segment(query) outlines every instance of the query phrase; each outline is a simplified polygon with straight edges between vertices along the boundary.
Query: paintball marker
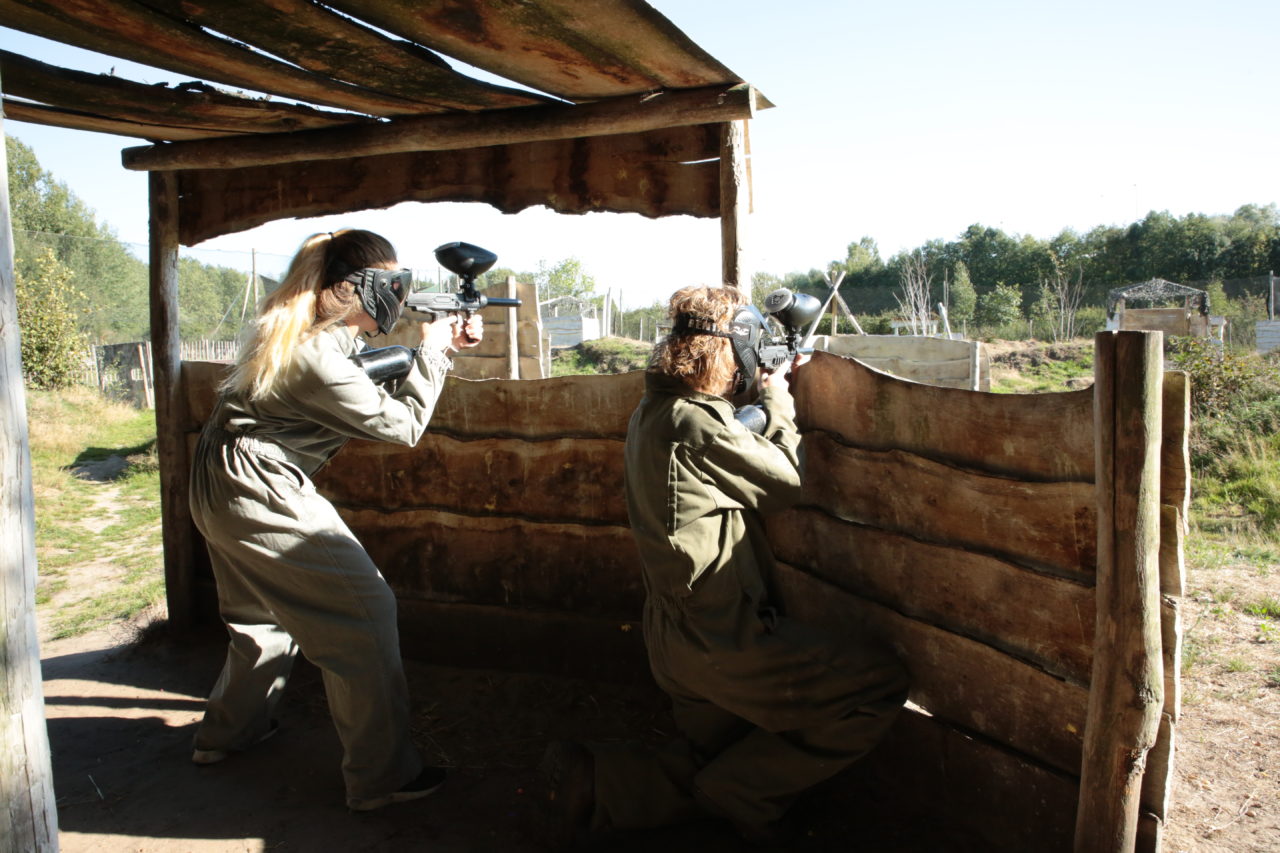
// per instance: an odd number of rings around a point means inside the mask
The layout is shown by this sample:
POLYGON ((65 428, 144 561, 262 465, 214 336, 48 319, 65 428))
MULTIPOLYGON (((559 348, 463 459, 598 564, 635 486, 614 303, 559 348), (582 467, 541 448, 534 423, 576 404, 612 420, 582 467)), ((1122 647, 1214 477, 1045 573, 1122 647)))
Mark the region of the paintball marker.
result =
POLYGON ((475 286, 475 278, 490 269, 497 260, 496 254, 474 245, 462 242, 455 242, 442 245, 435 250, 435 256, 440 265, 461 278, 461 286, 457 293, 421 292, 410 293, 405 304, 407 309, 431 315, 434 319, 446 314, 457 313, 467 317, 488 306, 521 306, 521 299, 488 297, 477 292, 475 286))
MULTIPOLYGON (((497 260, 497 254, 465 242, 454 242, 442 245, 434 251, 439 264, 459 277, 462 283, 459 292, 411 292, 405 302, 405 308, 431 316, 433 320, 448 314, 460 314, 465 318, 488 306, 521 306, 520 299, 490 297, 477 293, 474 279, 490 269, 497 260)), ((408 373, 413 361, 413 350, 403 346, 390 346, 374 349, 367 349, 352 356, 352 360, 376 383, 399 379, 408 373)))
MULTIPOLYGON (((762 329, 754 347, 758 363, 766 372, 772 372, 789 363, 800 353, 812 352, 809 342, 813 332, 801 336, 806 327, 816 328, 815 320, 823 313, 824 305, 810 294, 795 293, 785 288, 778 288, 764 298, 764 313, 775 320, 782 328, 784 333, 781 337, 774 336, 762 329)), ((751 432, 763 434, 767 420, 763 407, 758 404, 748 404, 735 409, 734 418, 751 432)))

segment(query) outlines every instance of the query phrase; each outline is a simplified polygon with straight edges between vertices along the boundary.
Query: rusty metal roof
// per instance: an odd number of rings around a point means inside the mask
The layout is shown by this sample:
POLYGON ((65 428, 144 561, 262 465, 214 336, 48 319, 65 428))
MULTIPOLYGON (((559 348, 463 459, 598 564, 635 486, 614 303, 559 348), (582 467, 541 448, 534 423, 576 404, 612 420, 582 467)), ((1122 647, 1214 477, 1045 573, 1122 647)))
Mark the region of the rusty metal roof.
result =
POLYGON ((0 0, 0 22, 21 31, 195 78, 178 86, 144 84, 108 74, 89 74, 0 50, 0 77, 6 118, 160 140, 184 140, 363 124, 402 117, 562 103, 575 104, 627 95, 743 82, 642 0, 281 0, 0 0), (452 59, 536 91, 484 81, 452 66, 452 59))

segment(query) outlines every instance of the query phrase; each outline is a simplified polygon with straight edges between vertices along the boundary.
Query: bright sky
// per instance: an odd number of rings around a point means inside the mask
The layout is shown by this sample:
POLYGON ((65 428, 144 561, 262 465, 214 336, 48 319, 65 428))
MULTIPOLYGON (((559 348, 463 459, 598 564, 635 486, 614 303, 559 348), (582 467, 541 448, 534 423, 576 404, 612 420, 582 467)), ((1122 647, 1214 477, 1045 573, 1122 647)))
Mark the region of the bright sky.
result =
MULTIPOLYGON (((1063 229, 1130 223, 1149 212, 1227 214, 1244 204, 1280 203, 1280 97, 1276 92, 1274 37, 1280 30, 1280 4, 1272 0, 1221 0, 1212 4, 1179 0, 1083 0, 1071 4, 998 0, 853 3, 840 0, 649 0, 689 36, 779 106, 761 113, 751 125, 755 206, 746 243, 748 269, 776 274, 824 267, 865 234, 876 239, 884 258, 932 239, 954 240, 972 222, 1047 239, 1063 229)), ((402 263, 420 270, 434 269, 433 247, 456 239, 479 244, 499 254, 499 264, 525 271, 576 256, 603 288, 621 288, 625 306, 652 303, 688 283, 715 283, 719 277, 718 221, 676 217, 658 220, 619 214, 557 215, 540 208, 509 216, 479 204, 406 204, 387 210, 300 221, 287 220, 206 242, 193 253, 203 261, 241 267, 250 248, 261 252, 260 269, 282 264, 308 234, 347 225, 383 232, 397 247, 402 263)), ((69 185, 127 243, 147 241, 146 175, 120 167, 119 151, 141 140, 51 128, 9 120, 3 129, 34 148, 44 168, 69 185)), ((83 52, 0 28, 0 46, 59 65, 151 82, 181 80, 174 75, 83 52)))

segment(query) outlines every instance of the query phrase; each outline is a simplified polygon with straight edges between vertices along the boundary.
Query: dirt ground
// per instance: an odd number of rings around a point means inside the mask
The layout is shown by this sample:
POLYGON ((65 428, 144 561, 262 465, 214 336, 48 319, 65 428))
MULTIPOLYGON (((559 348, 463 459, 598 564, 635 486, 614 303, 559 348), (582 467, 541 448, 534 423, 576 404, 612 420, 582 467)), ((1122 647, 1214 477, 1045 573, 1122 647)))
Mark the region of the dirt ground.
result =
MULTIPOLYGON (((182 642, 154 635, 137 644, 120 628, 44 644, 44 688, 63 853, 203 853, 207 851, 401 851, 527 853, 545 850, 544 787, 535 768, 547 742, 558 737, 593 741, 662 740, 672 731, 665 704, 652 686, 595 683, 566 678, 456 669, 408 662, 407 669, 415 715, 414 738, 429 760, 453 769, 447 784, 430 798, 359 815, 346 810, 339 771, 340 749, 325 706, 318 670, 300 659, 281 710, 279 735, 218 765, 199 767, 189 762, 191 737, 226 647, 221 633, 211 630, 182 642)), ((860 849, 901 853, 948 850, 975 853, 981 848, 938 827, 886 823, 873 801, 854 808, 824 800, 820 792, 795 808, 797 837, 785 850, 848 851, 851 837, 864 842, 860 849)), ((583 849, 627 853, 651 851, 727 853, 743 846, 723 824, 707 822, 669 829, 588 840, 583 849)))

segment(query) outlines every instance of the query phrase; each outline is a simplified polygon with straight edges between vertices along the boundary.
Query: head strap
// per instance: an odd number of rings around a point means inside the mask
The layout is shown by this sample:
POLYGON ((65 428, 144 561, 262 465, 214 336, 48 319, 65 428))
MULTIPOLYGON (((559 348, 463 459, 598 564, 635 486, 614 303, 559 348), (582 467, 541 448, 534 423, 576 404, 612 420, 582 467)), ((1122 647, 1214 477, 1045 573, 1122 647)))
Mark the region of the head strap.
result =
POLYGON ((709 317, 686 312, 678 314, 674 320, 671 335, 704 335, 727 338, 732 338, 733 334, 718 329, 715 320, 709 317))

